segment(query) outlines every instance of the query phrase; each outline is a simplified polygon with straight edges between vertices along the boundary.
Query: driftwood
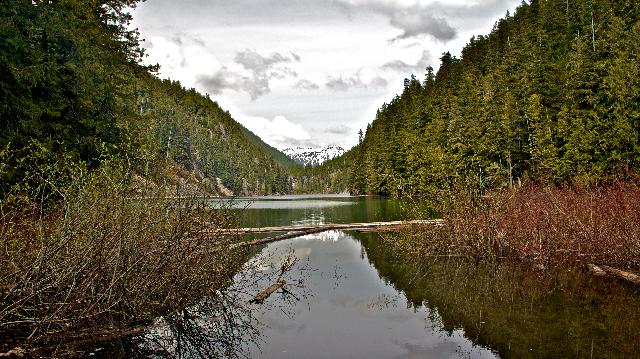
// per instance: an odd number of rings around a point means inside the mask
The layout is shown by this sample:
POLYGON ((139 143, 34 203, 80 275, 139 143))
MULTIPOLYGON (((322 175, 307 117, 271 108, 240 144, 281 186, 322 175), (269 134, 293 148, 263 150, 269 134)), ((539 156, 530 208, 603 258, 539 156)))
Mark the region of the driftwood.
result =
POLYGON ((589 263, 588 267, 591 272, 595 275, 601 276, 605 275, 609 275, 635 284, 640 286, 640 276, 629 272, 624 271, 604 265, 597 266, 589 263))
POLYGON ((331 230, 349 230, 365 232, 380 231, 384 230, 388 231, 397 230, 410 226, 417 225, 434 225, 439 226, 444 224, 444 220, 417 220, 413 221, 378 222, 364 223, 338 224, 301 225, 297 226, 277 227, 244 228, 225 230, 217 233, 251 234, 252 233, 289 232, 284 234, 250 241, 233 244, 230 248, 238 248, 255 246, 316 233, 319 233, 331 230))
POLYGON ((271 227, 249 228, 243 228, 220 230, 214 233, 223 234, 248 234, 259 233, 282 232, 302 232, 320 230, 318 231, 337 230, 364 230, 389 228, 396 229, 414 225, 443 225, 445 220, 439 219, 434 219, 432 220, 395 221, 389 222, 377 222, 361 223, 339 224, 319 224, 305 225, 287 226, 271 227))
POLYGON ((288 284, 284 278, 285 274, 291 270, 298 261, 298 258, 291 253, 287 258, 285 258, 281 264, 280 270, 280 274, 276 282, 257 294, 254 299, 250 300, 250 303, 254 303, 261 304, 274 293, 280 289, 285 293, 291 293, 284 287, 288 284))
POLYGON ((287 239, 294 238, 310 234, 323 232, 328 230, 326 228, 321 230, 312 231, 314 230, 307 231, 295 232, 290 232, 286 234, 270 237, 259 239, 254 240, 247 242, 243 242, 237 243, 232 245, 231 248, 239 248, 248 247, 265 244, 273 242, 287 239))
POLYGON ((593 264, 588 264, 587 267, 588 269, 593 275, 598 276, 606 276, 607 274, 606 272, 599 267, 593 264))
POLYGON ((270 296, 279 289, 283 287, 287 284, 285 280, 281 278, 279 278, 276 282, 256 295, 255 298, 250 301, 252 303, 256 303, 260 304, 262 303, 270 296))

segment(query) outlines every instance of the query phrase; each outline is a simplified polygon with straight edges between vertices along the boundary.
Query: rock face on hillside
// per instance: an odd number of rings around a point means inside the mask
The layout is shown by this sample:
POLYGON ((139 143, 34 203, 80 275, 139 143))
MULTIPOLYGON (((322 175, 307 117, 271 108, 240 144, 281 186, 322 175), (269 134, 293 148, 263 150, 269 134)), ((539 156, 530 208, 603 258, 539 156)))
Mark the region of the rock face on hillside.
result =
POLYGON ((318 148, 306 147, 302 147, 288 148, 282 151, 285 154, 297 162, 305 166, 309 165, 314 166, 320 165, 324 162, 339 156, 340 156, 346 152, 342 147, 332 145, 318 148))
POLYGON ((226 196, 233 196, 234 194, 232 191, 225 186, 224 185, 221 178, 216 178, 216 191, 219 195, 226 196))

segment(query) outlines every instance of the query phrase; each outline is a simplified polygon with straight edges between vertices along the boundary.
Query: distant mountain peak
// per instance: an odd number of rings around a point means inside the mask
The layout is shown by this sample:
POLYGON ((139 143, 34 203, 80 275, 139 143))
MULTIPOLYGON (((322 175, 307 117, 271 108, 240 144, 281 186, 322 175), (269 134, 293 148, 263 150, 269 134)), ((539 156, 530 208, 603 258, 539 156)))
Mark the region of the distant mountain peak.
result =
POLYGON ((341 146, 332 145, 323 147, 300 147, 285 148, 282 152, 291 158, 296 162, 306 166, 308 165, 317 166, 327 161, 340 156, 346 152, 341 146))

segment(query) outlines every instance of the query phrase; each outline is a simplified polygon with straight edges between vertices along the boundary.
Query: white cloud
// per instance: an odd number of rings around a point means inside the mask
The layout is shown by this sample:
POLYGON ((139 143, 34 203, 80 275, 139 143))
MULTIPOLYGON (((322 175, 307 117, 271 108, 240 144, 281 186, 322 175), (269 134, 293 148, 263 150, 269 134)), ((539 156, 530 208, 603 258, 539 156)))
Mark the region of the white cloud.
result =
POLYGON ((160 72, 160 76, 176 80, 180 80, 186 87, 192 87, 196 85, 197 79, 197 74, 192 69, 215 68, 219 68, 221 65, 217 58, 206 49, 202 44, 201 40, 188 36, 176 36, 171 39, 159 36, 146 40, 148 57, 145 62, 153 64, 157 63, 161 65, 160 72))
POLYGON ((299 56, 294 53, 290 53, 292 57, 285 56, 279 53, 273 53, 267 56, 263 56, 254 50, 248 49, 243 51, 237 52, 233 61, 244 69, 235 71, 227 67, 223 67, 212 73, 214 74, 201 74, 197 76, 197 81, 214 94, 221 94, 223 90, 228 89, 240 92, 245 92, 249 94, 252 100, 256 99, 271 92, 270 79, 284 79, 290 77, 297 77, 298 75, 295 71, 288 67, 279 65, 299 60, 299 56))
POLYGON ((415 74, 420 75, 424 73, 426 68, 430 65, 432 61, 432 57, 428 51, 424 50, 420 59, 414 64, 410 64, 405 62, 401 60, 396 60, 385 63, 382 67, 382 69, 387 70, 398 72, 404 74, 415 74))
POLYGON ((260 75, 246 76, 239 72, 232 71, 226 67, 222 67, 209 76, 205 75, 198 76, 198 82, 200 83, 213 94, 221 94, 224 89, 228 89, 247 92, 254 100, 261 96, 270 92, 269 81, 268 77, 264 74, 260 75))
POLYGON ((300 79, 294 86, 295 89, 300 89, 312 91, 310 90, 317 90, 321 87, 320 86, 313 82, 309 80, 304 79, 300 79))
POLYGON ((291 62, 292 59, 279 53, 272 53, 271 55, 265 56, 261 55, 254 50, 248 49, 243 51, 237 52, 234 61, 242 66, 246 69, 255 72, 263 73, 270 69, 275 65, 281 63, 291 62))
POLYGON ((421 78, 426 66, 438 67, 440 54, 447 51, 457 56, 467 40, 473 35, 488 33, 496 20, 508 10, 513 11, 521 0, 191 0, 185 1, 155 0, 141 3, 135 10, 133 27, 139 27, 143 37, 149 39, 147 64, 161 63, 160 77, 176 80, 203 93, 211 93, 214 100, 258 135, 275 145, 290 147, 304 141, 322 144, 336 144, 347 148, 357 143, 357 132, 374 119, 377 108, 403 90, 403 79, 413 72, 421 78), (288 122, 285 132, 278 133, 276 115, 283 115, 288 122), (247 125, 245 113, 260 117, 255 126, 247 125), (448 41, 447 25, 458 32, 454 40, 448 41), (421 49, 428 49, 433 57, 427 58, 421 49), (276 142, 290 137, 291 143, 276 142), (445 19, 446 23, 437 23, 438 18, 445 19))
POLYGON ((385 88, 388 83, 385 79, 381 77, 372 69, 364 68, 349 76, 340 75, 336 77, 328 76, 326 87, 333 91, 347 91, 353 88, 385 88))
POLYGON ((282 149, 293 145, 300 146, 315 146, 310 134, 302 125, 291 122, 283 116, 279 115, 270 120, 266 118, 257 116, 240 116, 237 118, 241 124, 254 133, 259 135, 264 141, 274 147, 282 149))

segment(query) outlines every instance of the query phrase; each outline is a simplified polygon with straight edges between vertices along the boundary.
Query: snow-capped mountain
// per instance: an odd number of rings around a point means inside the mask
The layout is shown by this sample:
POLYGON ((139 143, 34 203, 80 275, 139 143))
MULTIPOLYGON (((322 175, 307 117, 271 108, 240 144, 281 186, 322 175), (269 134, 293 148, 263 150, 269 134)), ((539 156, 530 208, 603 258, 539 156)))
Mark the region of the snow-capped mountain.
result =
POLYGON ((305 147, 288 148, 282 151, 285 154, 300 164, 316 166, 324 162, 339 156, 345 153, 345 150, 341 147, 333 145, 319 148, 305 147))

